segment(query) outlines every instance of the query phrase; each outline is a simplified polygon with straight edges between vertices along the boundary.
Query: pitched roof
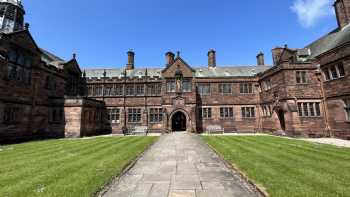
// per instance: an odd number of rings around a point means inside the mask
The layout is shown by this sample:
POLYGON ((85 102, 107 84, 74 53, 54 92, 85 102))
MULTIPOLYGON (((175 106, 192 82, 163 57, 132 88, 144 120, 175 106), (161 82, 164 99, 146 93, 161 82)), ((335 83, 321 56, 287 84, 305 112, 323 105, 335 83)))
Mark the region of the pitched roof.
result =
POLYGON ((201 67, 196 69, 195 76, 198 78, 204 78, 211 77, 215 78, 226 77, 251 77, 270 68, 270 66, 221 66, 213 68, 201 67))
POLYGON ((342 29, 338 29, 334 30, 321 38, 312 43, 305 47, 305 48, 309 48, 311 50, 311 54, 308 58, 312 59, 328 51, 347 43, 348 42, 350 42, 350 25, 348 25, 342 29))
MULTIPOLYGON (((227 66, 223 67, 218 67, 214 68, 200 67, 195 68, 195 77, 200 78, 206 78, 210 77, 214 78, 231 77, 251 77, 270 68, 270 66, 227 66)), ((101 78, 104 76, 104 72, 106 72, 106 77, 111 78, 115 77, 119 78, 123 77, 124 69, 89 69, 85 71, 87 78, 101 78)), ((163 69, 159 68, 151 68, 149 69, 144 68, 140 69, 136 69, 127 71, 127 77, 142 77, 146 75, 146 69, 147 71, 147 75, 151 77, 157 77, 162 78, 162 73, 161 75, 163 69)))
POLYGON ((42 55, 41 60, 47 64, 50 65, 57 67, 61 67, 59 66, 65 63, 65 61, 57 56, 41 48, 40 49, 42 53, 42 55))

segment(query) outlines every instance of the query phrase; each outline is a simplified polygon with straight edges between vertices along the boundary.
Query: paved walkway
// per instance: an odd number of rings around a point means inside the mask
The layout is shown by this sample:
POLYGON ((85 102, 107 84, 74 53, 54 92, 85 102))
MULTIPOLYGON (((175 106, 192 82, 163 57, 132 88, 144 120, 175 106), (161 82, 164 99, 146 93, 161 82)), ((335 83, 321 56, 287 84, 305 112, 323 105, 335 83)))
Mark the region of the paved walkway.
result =
POLYGON ((236 174, 226 167, 221 159, 196 135, 185 133, 175 133, 162 136, 158 142, 151 147, 129 172, 128 172, 103 195, 107 197, 233 197, 237 196, 242 197, 258 196, 255 192, 251 191, 250 186, 236 174))

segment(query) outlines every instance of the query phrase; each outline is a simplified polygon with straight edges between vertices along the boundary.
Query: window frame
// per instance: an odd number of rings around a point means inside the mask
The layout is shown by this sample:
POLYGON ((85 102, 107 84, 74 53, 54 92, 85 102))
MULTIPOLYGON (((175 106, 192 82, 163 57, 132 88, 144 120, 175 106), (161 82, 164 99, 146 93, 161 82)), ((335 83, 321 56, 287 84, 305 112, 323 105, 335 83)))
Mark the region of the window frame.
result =
POLYGON ((184 93, 188 93, 192 92, 192 81, 190 80, 183 80, 182 85, 182 92, 184 93))
POLYGON ((242 119, 255 119, 256 117, 255 107, 241 107, 241 113, 242 119))
POLYGON ((202 119, 212 119, 212 108, 210 107, 201 107, 200 110, 200 115, 202 119))
POLYGON ((163 109, 161 108, 150 108, 149 111, 149 122, 152 123, 159 123, 163 122, 163 109))
POLYGON ((322 117, 321 104, 321 102, 298 102, 297 104, 298 112, 298 116, 302 118, 318 118, 322 117))
POLYGON ((142 109, 140 108, 128 108, 128 123, 141 123, 142 119, 142 109))
POLYGON ((218 85, 219 93, 223 95, 227 95, 232 94, 232 83, 219 83, 218 85), (226 91, 228 90, 224 88, 228 88, 229 91, 226 91))
POLYGON ((167 80, 166 83, 166 92, 169 93, 175 93, 176 91, 176 84, 175 80, 167 80))
POLYGON ((254 92, 253 83, 240 83, 240 94, 254 94, 254 92))
POLYGON ((107 115, 108 113, 107 119, 110 123, 115 124, 119 124, 120 119, 121 115, 120 117, 120 110, 121 112, 120 108, 111 108, 107 109, 107 115))
POLYGON ((345 77, 346 76, 346 72, 344 68, 344 66, 342 62, 339 63, 334 65, 326 66, 326 67, 322 69, 322 71, 325 81, 330 81, 340 79, 345 77))
POLYGON ((223 119, 232 119, 234 118, 233 107, 220 107, 220 118, 223 119))
POLYGON ((301 84, 306 84, 308 83, 307 76, 307 72, 305 71, 297 71, 295 72, 296 76, 296 84, 303 85, 301 84))
POLYGON ((198 84, 197 85, 197 90, 199 95, 202 96, 210 96, 211 94, 211 84, 209 83, 200 83, 198 84))

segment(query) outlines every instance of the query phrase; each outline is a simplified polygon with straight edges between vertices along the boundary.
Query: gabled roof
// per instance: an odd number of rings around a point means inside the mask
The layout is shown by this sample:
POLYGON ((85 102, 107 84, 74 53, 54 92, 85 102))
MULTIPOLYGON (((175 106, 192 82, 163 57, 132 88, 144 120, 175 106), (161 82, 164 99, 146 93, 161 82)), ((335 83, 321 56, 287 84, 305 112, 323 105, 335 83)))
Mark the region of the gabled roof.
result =
POLYGON ((25 30, 21 30, 7 33, 4 32, 0 32, 7 37, 15 36, 21 34, 26 34, 34 46, 37 51, 40 52, 41 52, 40 48, 39 48, 34 39, 29 31, 30 30, 24 29, 25 30))
MULTIPOLYGON (((180 61, 181 62, 193 72, 195 72, 195 70, 184 60, 180 57, 179 56, 175 58, 177 59, 174 60, 174 64, 178 61, 180 61)), ((170 65, 168 66, 162 70, 162 73, 164 73, 167 69, 171 67, 173 65, 170 65)))
POLYGON ((49 52, 48 51, 41 48, 40 51, 41 49, 42 55, 41 60, 47 64, 50 65, 57 67, 62 67, 61 65, 65 64, 65 61, 57 56, 49 52))
POLYGON ((350 24, 341 29, 336 29, 319 39, 305 47, 305 48, 309 48, 311 51, 311 55, 308 57, 311 59, 315 58, 320 55, 329 51, 335 48, 350 42, 350 24))

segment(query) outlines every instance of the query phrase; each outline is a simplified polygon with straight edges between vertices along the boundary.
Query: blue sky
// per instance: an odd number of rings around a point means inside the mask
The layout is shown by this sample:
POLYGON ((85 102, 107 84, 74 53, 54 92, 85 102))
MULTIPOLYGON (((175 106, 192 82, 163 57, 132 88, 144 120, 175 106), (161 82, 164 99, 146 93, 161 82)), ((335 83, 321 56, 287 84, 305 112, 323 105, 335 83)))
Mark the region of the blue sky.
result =
POLYGON ((213 47, 217 52, 217 65, 245 65, 256 64, 256 54, 260 51, 265 52, 267 64, 271 64, 271 48, 287 44, 292 48, 303 47, 336 27, 336 20, 332 8, 332 0, 270 0, 266 1, 256 0, 247 1, 227 0, 179 0, 175 1, 153 0, 49 0, 22 0, 26 10, 26 21, 30 23, 32 35, 40 46, 67 60, 71 58, 73 52, 77 53, 78 60, 82 68, 112 68, 124 66, 127 60, 126 53, 128 49, 133 49, 136 53, 136 66, 159 67, 165 64, 164 54, 168 51, 181 51, 181 55, 191 66, 207 66, 207 51, 213 47))

